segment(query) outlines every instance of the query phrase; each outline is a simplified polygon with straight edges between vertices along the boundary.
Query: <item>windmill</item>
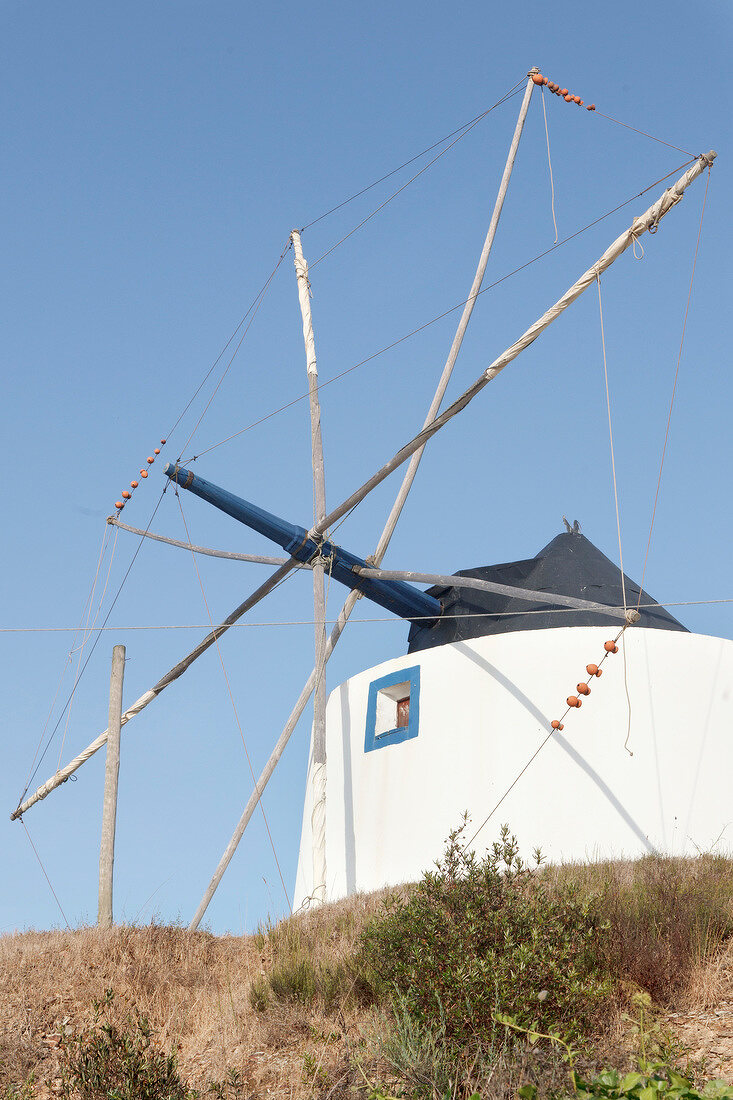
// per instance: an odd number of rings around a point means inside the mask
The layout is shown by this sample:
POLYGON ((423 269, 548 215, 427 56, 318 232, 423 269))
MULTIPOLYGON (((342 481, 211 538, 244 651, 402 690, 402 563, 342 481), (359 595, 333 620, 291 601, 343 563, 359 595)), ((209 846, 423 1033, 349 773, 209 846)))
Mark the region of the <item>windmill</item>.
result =
MULTIPOLYGON (((319 902, 353 886, 363 888, 383 873, 350 882, 345 860, 337 885, 330 885, 328 826, 331 757, 330 753, 324 669, 359 597, 364 596, 413 624, 416 634, 441 629, 453 614, 445 596, 416 589, 414 583, 429 583, 437 589, 490 593, 504 600, 518 600, 528 607, 567 608, 614 623, 616 638, 609 639, 611 647, 627 628, 641 623, 644 609, 590 597, 484 577, 388 572, 380 568, 418 469, 422 453, 429 440, 473 401, 484 388, 586 290, 596 285, 604 271, 647 232, 653 232, 695 179, 712 166, 715 152, 702 156, 607 248, 600 258, 441 414, 440 409, 486 269, 533 89, 546 84, 555 89, 536 69, 530 71, 502 180, 479 263, 447 361, 421 431, 343 502, 327 512, 314 330, 310 311, 308 269, 297 230, 291 236, 302 317, 310 404, 315 521, 309 529, 273 514, 173 462, 164 471, 179 492, 190 492, 276 542, 287 554, 268 579, 119 717, 124 726, 175 681, 235 623, 295 569, 310 568, 314 579, 315 665, 260 777, 190 926, 197 928, 308 700, 314 695, 313 736, 304 835, 307 854, 303 852, 300 896, 319 902), (408 463, 398 495, 373 553, 365 557, 334 543, 330 533, 337 523, 395 470, 408 463), (324 588, 326 575, 347 586, 350 591, 329 638, 326 634, 324 588), (304 872, 309 856, 311 871, 304 872)), ((414 748, 399 731, 409 731, 418 711, 414 682, 400 667, 398 679, 374 689, 375 717, 381 690, 395 706, 394 724, 372 732, 375 745, 406 745, 406 753, 414 748), (384 735, 398 734, 389 742, 384 735)), ((11 816, 16 820, 67 779, 108 740, 107 729, 81 753, 20 804, 11 816)), ((547 737, 560 738, 562 719, 554 718, 547 737)), ((344 755, 336 767, 337 786, 344 783, 344 755)), ((477 617, 485 621, 493 615, 480 610, 477 617)), ((558 88, 566 100, 581 101, 558 88)), ((638 586, 639 605, 645 594, 638 586)), ((370 688, 382 677, 371 677, 370 688)))

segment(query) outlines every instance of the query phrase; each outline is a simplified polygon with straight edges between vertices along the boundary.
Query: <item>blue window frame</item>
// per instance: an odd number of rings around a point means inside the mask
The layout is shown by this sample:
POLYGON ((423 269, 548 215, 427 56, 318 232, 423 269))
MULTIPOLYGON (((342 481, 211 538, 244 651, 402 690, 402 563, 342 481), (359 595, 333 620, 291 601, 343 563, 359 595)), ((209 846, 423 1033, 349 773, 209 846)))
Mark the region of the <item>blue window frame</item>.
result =
POLYGON ((419 724, 419 706, 420 672, 419 665, 411 668, 397 670, 370 683, 367 710, 365 744, 365 753, 417 737, 419 724), (406 726, 399 724, 399 715, 404 715, 406 710, 409 714, 406 726))

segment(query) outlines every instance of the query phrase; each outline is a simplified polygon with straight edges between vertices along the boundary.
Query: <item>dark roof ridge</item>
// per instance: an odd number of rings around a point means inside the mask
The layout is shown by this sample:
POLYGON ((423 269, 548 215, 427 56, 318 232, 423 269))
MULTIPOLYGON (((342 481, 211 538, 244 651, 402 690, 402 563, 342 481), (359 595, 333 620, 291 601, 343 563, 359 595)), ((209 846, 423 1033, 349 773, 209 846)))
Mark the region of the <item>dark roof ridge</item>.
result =
MULTIPOLYGON (((408 651, 412 652, 453 641, 515 631, 573 626, 618 625, 618 620, 602 612, 565 610, 564 614, 543 603, 452 586, 448 588, 430 588, 429 593, 442 600, 443 616, 431 627, 414 624, 410 630, 408 651)), ((540 592, 575 596, 612 607, 624 606, 620 568, 584 535, 577 530, 558 534, 532 558, 456 571, 456 575, 477 577, 540 592)), ((643 607, 657 602, 625 573, 624 584, 627 606, 641 605, 639 625, 659 629, 682 631, 687 629, 662 606, 643 607)))

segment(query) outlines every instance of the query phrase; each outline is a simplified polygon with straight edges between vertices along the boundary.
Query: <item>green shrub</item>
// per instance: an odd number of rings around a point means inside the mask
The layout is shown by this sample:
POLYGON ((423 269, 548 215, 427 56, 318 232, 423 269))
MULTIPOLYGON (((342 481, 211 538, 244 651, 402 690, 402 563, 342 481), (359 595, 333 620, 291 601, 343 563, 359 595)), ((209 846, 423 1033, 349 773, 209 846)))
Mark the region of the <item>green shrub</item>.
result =
MULTIPOLYGON (((559 1100, 658 1100, 733 1100, 733 1086, 719 1079, 707 1082, 701 1089, 697 1089, 692 1082, 665 1064, 641 1065, 641 1072, 632 1072, 622 1076, 614 1069, 605 1069, 587 1081, 574 1074, 574 1091, 563 1095, 559 1100)), ((537 1091, 519 1090, 523 1100, 534 1100, 537 1091)))
POLYGON ((450 835, 444 857, 435 872, 427 873, 409 896, 388 899, 385 914, 370 921, 362 936, 361 961, 370 973, 375 996, 390 999, 419 1024, 443 1035, 452 1050, 492 1044, 497 1032, 496 1013, 508 1013, 520 1023, 573 1036, 587 1034, 610 991, 610 982, 596 970, 595 959, 602 928, 590 900, 581 900, 570 885, 550 887, 519 858, 516 838, 503 826, 500 839, 482 860, 462 847, 465 823, 450 835))
POLYGON ((64 1100, 137 1100, 194 1100, 197 1094, 186 1086, 179 1077, 174 1056, 161 1052, 154 1045, 148 1019, 138 1012, 126 1019, 122 1028, 110 1021, 110 1009, 114 999, 113 992, 108 989, 103 1000, 95 1003, 95 1025, 78 1035, 65 1038, 62 1046, 63 1062, 62 1084, 64 1100))

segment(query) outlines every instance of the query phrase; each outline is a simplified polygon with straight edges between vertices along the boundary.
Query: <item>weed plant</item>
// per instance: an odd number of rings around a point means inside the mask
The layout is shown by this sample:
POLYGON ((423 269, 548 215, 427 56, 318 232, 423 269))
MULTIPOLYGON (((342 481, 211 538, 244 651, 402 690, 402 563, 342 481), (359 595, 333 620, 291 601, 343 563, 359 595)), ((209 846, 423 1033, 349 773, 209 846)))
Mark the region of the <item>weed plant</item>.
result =
MULTIPOLYGON (((292 918, 257 933, 262 950, 270 946, 274 958, 269 973, 254 980, 250 987, 250 1005, 258 1012, 263 1013, 271 1003, 311 1006, 317 1007, 328 1016, 348 1002, 363 997, 363 986, 352 949, 329 956, 323 951, 323 929, 306 931, 298 918, 292 918)), ((353 915, 347 913, 344 918, 347 935, 353 931, 353 915)))
POLYGON ((509 1014, 523 1024, 575 1037, 588 1033, 607 1002, 611 984, 597 965, 598 940, 602 930, 592 899, 582 899, 570 884, 549 887, 540 875, 522 862, 516 838, 504 826, 500 838, 482 860, 463 847, 464 824, 450 834, 445 853, 434 872, 427 873, 409 896, 387 899, 385 914, 369 922, 362 936, 362 964, 371 976, 376 997, 391 998, 399 1011, 405 1011, 420 1025, 442 1035, 448 1048, 455 1051, 493 1045, 497 1037, 496 1012, 509 1014))
POLYGON ((63 1047, 62 1095, 65 1100, 194 1100, 197 1094, 189 1089, 179 1077, 174 1056, 161 1051, 154 1045, 149 1020, 139 1012, 127 1018, 123 1028, 110 1021, 109 1013, 114 997, 112 990, 108 989, 103 1000, 94 1002, 95 1017, 93 1026, 76 1035, 64 1038, 63 1047))
POLYGON ((717 954, 733 933, 733 886, 730 860, 710 855, 698 861, 652 856, 638 861, 632 881, 624 883, 617 869, 612 869, 600 887, 597 904, 609 929, 603 941, 604 965, 618 980, 629 982, 647 991, 656 1003, 672 1007, 681 990, 687 985, 694 967, 702 960, 717 954))
MULTIPOLYGON (((635 1071, 622 1076, 616 1069, 604 1069, 587 1081, 575 1075, 573 1092, 566 1092, 556 1100, 733 1100, 733 1086, 719 1079, 709 1081, 700 1089, 696 1088, 692 1081, 678 1073, 666 1064, 643 1064, 640 1072, 635 1071)), ((519 1091, 523 1100, 535 1100, 537 1092, 523 1089, 519 1091)))

